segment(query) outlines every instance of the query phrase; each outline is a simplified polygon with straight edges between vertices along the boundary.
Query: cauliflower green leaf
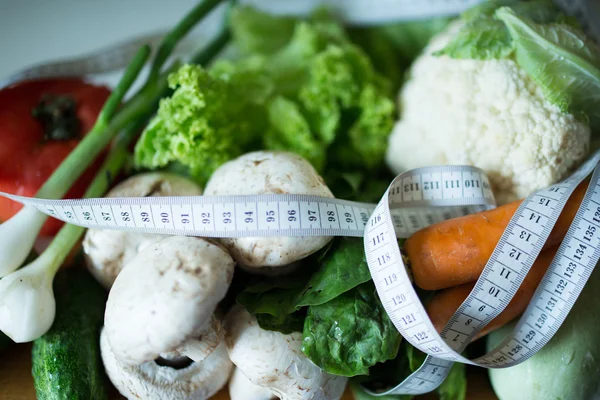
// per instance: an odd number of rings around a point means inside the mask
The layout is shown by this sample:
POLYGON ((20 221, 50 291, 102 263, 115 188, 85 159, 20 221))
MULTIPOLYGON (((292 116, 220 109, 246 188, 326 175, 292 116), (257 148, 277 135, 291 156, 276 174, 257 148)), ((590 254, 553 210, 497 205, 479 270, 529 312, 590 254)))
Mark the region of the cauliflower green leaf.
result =
POLYGON ((464 24, 450 43, 443 49, 436 53, 436 55, 446 55, 458 59, 499 59, 508 57, 514 52, 514 44, 511 34, 503 22, 494 18, 495 11, 502 6, 510 7, 517 15, 541 23, 553 22, 565 18, 551 0, 535 0, 527 2, 522 2, 514 0, 497 0, 486 2, 467 11, 460 17, 464 24))
POLYGON ((575 115, 585 115, 589 121, 592 131, 600 131, 600 48, 589 38, 573 26, 561 23, 539 24, 525 18, 521 18, 509 8, 499 8, 495 14, 508 28, 516 46, 516 61, 543 90, 546 98, 565 112, 569 112, 575 115))

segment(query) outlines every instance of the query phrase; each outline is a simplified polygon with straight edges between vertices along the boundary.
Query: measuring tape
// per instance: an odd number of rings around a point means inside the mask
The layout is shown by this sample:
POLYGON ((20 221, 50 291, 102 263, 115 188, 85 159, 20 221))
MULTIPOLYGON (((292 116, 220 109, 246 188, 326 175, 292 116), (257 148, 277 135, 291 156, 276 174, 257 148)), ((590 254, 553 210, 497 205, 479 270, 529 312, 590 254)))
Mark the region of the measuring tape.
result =
MULTIPOLYGON (((596 153, 567 180, 535 193, 525 199, 514 215, 471 293, 455 313, 440 334, 435 330, 415 292, 403 262, 396 238, 405 238, 430 224, 491 208, 495 204, 487 178, 479 169, 471 167, 433 167, 414 170, 397 176, 378 205, 303 195, 280 195, 122 198, 63 200, 33 199, 4 193, 0 194, 66 222, 89 228, 127 230, 151 233, 211 237, 284 236, 364 236, 367 261, 379 296, 390 318, 405 339, 428 356, 419 369, 391 390, 371 394, 377 396, 393 394, 422 394, 436 389, 448 375, 454 361, 490 368, 502 368, 515 365, 531 357, 549 341, 561 325, 583 288, 600 257, 600 167, 600 153, 596 153), (511 334, 491 352, 471 361, 460 355, 475 335, 503 310, 513 297, 539 253, 567 200, 575 187, 594 170, 587 192, 572 224, 525 312, 511 334)), ((482 0, 379 0, 375 2, 363 0, 324 1, 350 23, 370 25, 388 22, 457 14, 482 0)), ((99 74, 124 68, 141 44, 158 42, 160 36, 150 36, 80 58, 41 65, 23 71, 0 83, 0 87, 19 80, 46 77, 99 74)), ((597 25, 590 23, 598 17, 590 2, 579 0, 556 0, 567 13, 577 16, 590 33, 600 37, 597 25)), ((261 0, 253 3, 270 11, 276 11, 282 2, 261 0)))
MULTIPOLYGON (((0 192, 0 195, 32 207, 59 220, 88 228, 100 229, 129 230, 147 233, 225 238, 268 236, 347 236, 362 237, 367 221, 376 205, 309 195, 268 195, 152 197, 57 200, 30 198, 0 192)), ((398 237, 407 237, 418 230, 437 222, 494 207, 495 203, 488 179, 480 169, 466 166, 420 168, 402 175, 407 190, 398 191, 393 207, 394 228, 398 237), (417 194, 422 181, 434 190, 424 197, 417 194), (469 187, 457 186, 463 181, 468 183, 469 187)))
POLYGON ((455 361, 490 368, 499 368, 513 366, 534 355, 554 334, 563 322, 600 257, 600 249, 597 238, 600 234, 600 150, 578 169, 569 179, 534 193, 524 200, 513 216, 482 273, 468 297, 454 314, 440 334, 434 328, 409 279, 395 236, 390 206, 397 195, 396 188, 402 185, 400 177, 396 178, 370 217, 365 232, 365 250, 370 271, 381 300, 390 318, 405 339, 428 356, 420 368, 393 389, 376 395, 397 394, 422 394, 433 390, 441 384, 455 361), (594 173, 583 201, 569 230, 531 301, 530 305, 513 332, 496 349, 473 361, 459 355, 479 332, 508 305, 540 252, 570 195, 593 169, 594 173))
POLYGON ((0 193, 9 198, 66 222, 90 228, 135 231, 149 233, 212 237, 285 236, 364 236, 366 259, 379 296, 391 320, 405 339, 429 356, 420 368, 392 390, 374 395, 397 394, 422 394, 433 390, 444 381, 454 361, 491 368, 507 367, 521 362, 535 354, 555 333, 577 298, 600 256, 598 236, 600 232, 600 151, 595 154, 567 180, 536 192, 523 201, 508 225, 473 290, 439 335, 436 331, 413 287, 402 258, 397 240, 433 223, 494 207, 494 200, 487 177, 477 168, 465 166, 426 167, 406 172, 396 177, 378 205, 305 195, 265 195, 119 198, 63 200, 36 199, 0 193), (483 327, 503 310, 515 293, 535 260, 573 190, 595 169, 590 185, 574 221, 529 306, 514 332, 497 349, 475 360, 466 359, 459 354, 483 327))

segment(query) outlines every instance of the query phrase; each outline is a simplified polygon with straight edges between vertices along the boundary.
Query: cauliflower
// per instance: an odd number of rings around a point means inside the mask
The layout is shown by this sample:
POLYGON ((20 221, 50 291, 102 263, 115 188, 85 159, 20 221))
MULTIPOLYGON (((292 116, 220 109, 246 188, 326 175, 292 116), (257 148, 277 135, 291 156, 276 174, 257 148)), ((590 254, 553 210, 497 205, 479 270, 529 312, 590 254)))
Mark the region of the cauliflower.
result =
POLYGON ((457 59, 444 55, 433 55, 448 44, 461 28, 463 22, 457 21, 432 40, 421 56, 416 59, 411 69, 409 78, 399 94, 400 118, 391 134, 386 159, 388 166, 396 173, 423 166, 446 164, 467 164, 482 168, 490 178, 498 203, 503 204, 529 195, 534 190, 545 187, 563 178, 587 156, 590 145, 590 127, 570 114, 562 111, 546 99, 542 90, 512 58, 479 60, 475 59, 457 59))

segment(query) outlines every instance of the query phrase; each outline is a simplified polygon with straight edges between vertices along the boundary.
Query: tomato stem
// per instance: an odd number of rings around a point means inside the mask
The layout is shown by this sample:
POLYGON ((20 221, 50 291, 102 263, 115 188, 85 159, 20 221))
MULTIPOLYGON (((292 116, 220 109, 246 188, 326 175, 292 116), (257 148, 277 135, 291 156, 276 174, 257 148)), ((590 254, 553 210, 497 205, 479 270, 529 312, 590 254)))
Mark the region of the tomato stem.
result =
POLYGON ((79 138, 80 135, 81 125, 76 113, 77 105, 73 97, 66 95, 60 95, 44 94, 36 106, 32 111, 32 116, 42 125, 44 133, 44 140, 65 141, 79 138))

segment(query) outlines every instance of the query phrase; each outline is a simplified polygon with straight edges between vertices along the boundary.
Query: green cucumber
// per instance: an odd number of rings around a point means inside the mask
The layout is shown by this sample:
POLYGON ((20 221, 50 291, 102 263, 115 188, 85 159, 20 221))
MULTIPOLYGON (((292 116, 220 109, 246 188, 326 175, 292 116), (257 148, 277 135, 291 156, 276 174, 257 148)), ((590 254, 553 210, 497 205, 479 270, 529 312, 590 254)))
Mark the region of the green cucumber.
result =
POLYGON ((68 268, 58 273, 53 284, 56 301, 56 317, 52 328, 43 336, 34 342, 32 352, 32 370, 37 397, 41 400, 102 400, 107 399, 106 379, 101 359, 99 345, 99 335, 102 324, 106 299, 106 292, 91 276, 85 269, 75 268, 68 268))

